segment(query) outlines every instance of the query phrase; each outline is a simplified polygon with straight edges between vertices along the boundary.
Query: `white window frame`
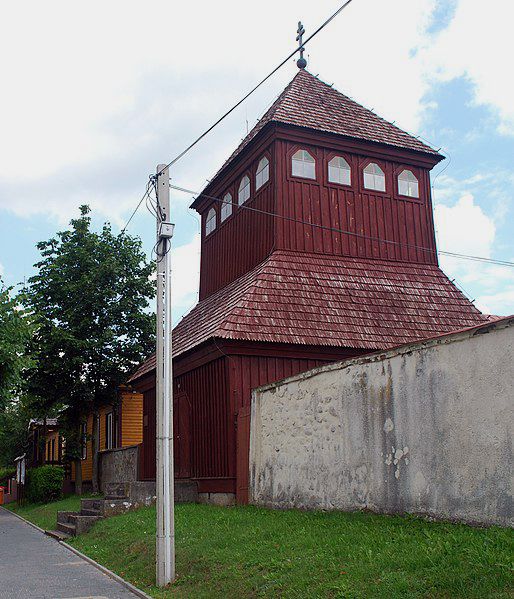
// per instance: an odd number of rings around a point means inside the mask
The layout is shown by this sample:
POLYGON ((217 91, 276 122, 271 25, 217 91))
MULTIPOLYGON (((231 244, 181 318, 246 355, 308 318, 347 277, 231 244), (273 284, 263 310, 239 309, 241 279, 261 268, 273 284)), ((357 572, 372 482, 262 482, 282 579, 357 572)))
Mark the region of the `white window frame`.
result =
POLYGON ((419 181, 412 171, 408 169, 404 169, 398 176, 398 194, 407 197, 415 198, 419 199, 419 181), (402 184, 406 186, 402 191, 402 184))
POLYGON ((229 192, 224 195, 221 210, 221 222, 225 221, 229 217, 231 216, 233 207, 232 203, 233 201, 232 196, 230 192, 229 192))
POLYGON ((106 430, 105 449, 111 449, 114 447, 113 438, 114 440, 113 422, 114 424, 113 411, 106 413, 106 430))
POLYGON ((386 185, 385 174, 381 167, 375 162, 370 162, 363 170, 363 180, 365 189, 373 190, 381 192, 386 192, 386 185), (369 172, 370 167, 373 171, 369 172))
POLYGON ((217 218, 216 211, 213 207, 208 211, 205 224, 205 235, 207 236, 211 234, 216 228, 217 224, 217 218))
POLYGON ((244 175, 241 180, 238 189, 238 205, 240 206, 250 199, 251 194, 250 179, 248 175, 244 175))
POLYGON ((292 176, 297 177, 314 180, 316 180, 316 159, 310 153, 310 152, 304 149, 299 149, 292 155, 291 162, 291 170, 292 176))
POLYGON ((328 182, 351 186, 351 169, 350 165, 343 156, 337 156, 332 157, 328 164, 328 182))
POLYGON ((265 183, 269 181, 269 173, 270 167, 268 158, 264 155, 259 161, 257 168, 255 179, 255 189, 257 190, 261 188, 265 183))

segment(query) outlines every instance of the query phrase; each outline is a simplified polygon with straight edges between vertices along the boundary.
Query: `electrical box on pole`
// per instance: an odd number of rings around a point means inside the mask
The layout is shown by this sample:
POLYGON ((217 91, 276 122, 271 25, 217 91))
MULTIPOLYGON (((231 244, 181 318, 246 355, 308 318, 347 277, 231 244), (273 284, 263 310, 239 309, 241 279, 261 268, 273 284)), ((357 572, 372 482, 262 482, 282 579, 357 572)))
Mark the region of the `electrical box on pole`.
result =
POLYGON ((175 579, 174 512, 174 470, 173 447, 173 386, 172 363, 171 274, 171 240, 175 226, 170 221, 170 201, 169 168, 162 164, 157 166, 156 190, 157 196, 157 241, 156 245, 157 279, 156 376, 156 490, 157 528, 156 551, 156 577, 158 586, 165 586, 175 579))

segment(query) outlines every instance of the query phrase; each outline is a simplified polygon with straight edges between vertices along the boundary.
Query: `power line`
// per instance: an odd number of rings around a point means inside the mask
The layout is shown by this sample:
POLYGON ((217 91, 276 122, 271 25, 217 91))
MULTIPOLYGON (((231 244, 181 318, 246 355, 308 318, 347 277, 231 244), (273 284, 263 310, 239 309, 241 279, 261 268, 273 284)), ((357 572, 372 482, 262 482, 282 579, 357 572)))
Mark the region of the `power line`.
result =
MULTIPOLYGON (((353 0, 347 0, 327 19, 297 48, 293 51, 277 66, 235 104, 228 110, 214 123, 173 159, 164 168, 168 168, 174 164, 186 154, 200 141, 237 108, 262 85, 270 78, 310 41, 350 4, 353 0)), ((163 169, 156 175, 160 175, 163 169)))
MULTIPOLYGON (((347 235, 372 242, 383 243, 422 251, 434 254, 434 249, 407 243, 375 237, 351 231, 335 228, 290 217, 248 206, 242 205, 238 206, 239 209, 249 210, 256 213, 277 218, 311 227, 347 235)), ((451 257, 476 261, 510 267, 514 267, 514 262, 463 254, 441 250, 437 250, 439 254, 451 257)), ((195 196, 199 196, 207 198, 223 204, 233 204, 233 202, 226 201, 220 198, 178 186, 170 184, 170 188, 195 196)))
POLYGON ((125 225, 122 229, 120 234, 123 235, 134 217, 138 210, 141 205, 149 195, 151 190, 152 183, 152 179, 151 177, 147 184, 145 191, 132 213, 125 225))

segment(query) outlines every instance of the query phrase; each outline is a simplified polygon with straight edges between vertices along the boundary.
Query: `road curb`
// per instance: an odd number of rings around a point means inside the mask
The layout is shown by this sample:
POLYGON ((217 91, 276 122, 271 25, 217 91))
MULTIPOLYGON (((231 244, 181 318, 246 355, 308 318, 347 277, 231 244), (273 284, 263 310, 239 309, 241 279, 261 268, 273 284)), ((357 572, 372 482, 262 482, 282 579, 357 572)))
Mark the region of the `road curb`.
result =
POLYGON ((15 512, 8 509, 3 506, 0 506, 0 508, 13 515, 35 529, 42 533, 46 535, 46 531, 35 524, 24 518, 15 512))
MULTIPOLYGON (((65 542, 54 539, 60 544, 76 555, 96 568, 103 573, 119 583, 137 596, 143 599, 153 599, 152 597, 119 576, 107 568, 81 552, 79 550, 65 542)), ((54 538, 46 534, 46 531, 18 514, 0 505, 0 508, 13 515, 40 532, 49 538, 54 538)))

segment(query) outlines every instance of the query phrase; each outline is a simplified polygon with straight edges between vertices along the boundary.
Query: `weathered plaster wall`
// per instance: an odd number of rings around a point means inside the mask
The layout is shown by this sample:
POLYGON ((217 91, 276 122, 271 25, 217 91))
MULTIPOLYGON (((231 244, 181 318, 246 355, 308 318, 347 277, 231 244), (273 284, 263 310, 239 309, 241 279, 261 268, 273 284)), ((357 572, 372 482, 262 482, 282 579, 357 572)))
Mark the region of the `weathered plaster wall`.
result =
POLYGON ((512 451, 514 376, 514 319, 426 342, 408 345, 391 351, 324 367, 253 391, 250 460, 250 486, 251 502, 268 506, 352 510, 365 508, 385 513, 410 512, 463 521, 512 525, 512 451))
POLYGON ((139 446, 135 445, 130 447, 107 450, 99 452, 99 468, 100 490, 104 493, 107 485, 117 483, 128 483, 133 481, 137 481, 138 467, 138 456, 139 446))

